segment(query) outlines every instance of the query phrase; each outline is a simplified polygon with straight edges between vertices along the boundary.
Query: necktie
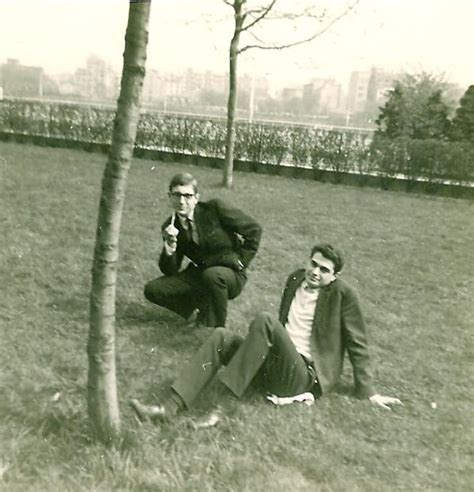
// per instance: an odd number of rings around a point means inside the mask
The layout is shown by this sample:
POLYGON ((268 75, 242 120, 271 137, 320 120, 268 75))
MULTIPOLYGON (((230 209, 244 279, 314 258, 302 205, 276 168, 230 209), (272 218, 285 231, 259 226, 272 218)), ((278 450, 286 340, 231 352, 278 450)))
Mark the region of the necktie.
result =
POLYGON ((186 221, 187 227, 187 231, 188 239, 196 244, 198 244, 197 233, 194 226, 193 221, 189 218, 187 218, 186 221))

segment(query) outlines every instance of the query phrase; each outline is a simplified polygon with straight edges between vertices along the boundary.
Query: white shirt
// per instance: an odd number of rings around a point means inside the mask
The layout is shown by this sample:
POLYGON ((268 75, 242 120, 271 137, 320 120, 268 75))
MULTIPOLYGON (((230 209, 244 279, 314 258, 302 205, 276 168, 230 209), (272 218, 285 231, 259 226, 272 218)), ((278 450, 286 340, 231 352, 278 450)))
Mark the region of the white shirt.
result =
POLYGON ((310 342, 313 323, 317 300, 319 295, 319 289, 313 289, 311 290, 307 288, 306 282, 304 282, 296 291, 295 296, 290 306, 288 317, 285 327, 298 352, 309 360, 312 360, 310 346, 310 342))

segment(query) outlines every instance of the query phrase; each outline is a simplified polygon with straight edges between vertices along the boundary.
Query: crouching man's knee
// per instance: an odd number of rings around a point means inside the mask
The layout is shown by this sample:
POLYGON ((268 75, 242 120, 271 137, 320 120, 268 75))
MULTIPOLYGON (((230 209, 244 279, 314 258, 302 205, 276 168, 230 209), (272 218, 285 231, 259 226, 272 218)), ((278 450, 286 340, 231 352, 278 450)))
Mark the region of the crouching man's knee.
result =
POLYGON ((151 285, 150 287, 151 282, 150 282, 146 284, 144 288, 144 296, 148 301, 152 302, 153 297, 152 292, 151 285))
POLYGON ((162 296, 160 295, 161 293, 159 289, 156 284, 156 280, 152 280, 145 285, 144 290, 144 297, 149 301, 156 304, 159 304, 162 296))

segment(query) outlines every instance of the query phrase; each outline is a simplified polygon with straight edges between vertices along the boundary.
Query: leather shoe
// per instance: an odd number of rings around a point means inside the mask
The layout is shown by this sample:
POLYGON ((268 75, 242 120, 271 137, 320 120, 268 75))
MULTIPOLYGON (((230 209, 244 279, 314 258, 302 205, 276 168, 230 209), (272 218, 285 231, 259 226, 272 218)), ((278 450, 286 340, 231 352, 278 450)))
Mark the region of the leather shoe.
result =
POLYGON ((142 422, 149 420, 163 420, 168 417, 165 408, 161 405, 148 405, 142 404, 139 400, 135 399, 130 399, 129 403, 131 407, 134 411, 139 420, 142 422))

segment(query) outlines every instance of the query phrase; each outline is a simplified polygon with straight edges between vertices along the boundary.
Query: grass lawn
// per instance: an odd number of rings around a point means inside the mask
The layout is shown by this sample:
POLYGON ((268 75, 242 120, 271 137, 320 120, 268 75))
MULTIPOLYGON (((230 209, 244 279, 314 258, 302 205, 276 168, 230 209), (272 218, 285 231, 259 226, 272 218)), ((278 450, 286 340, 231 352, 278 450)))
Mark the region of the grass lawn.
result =
POLYGON ((473 490, 473 355, 472 332, 474 287, 473 204, 469 201, 366 189, 236 172, 234 192, 220 189, 221 173, 216 170, 136 159, 131 169, 122 226, 117 298, 118 380, 124 441, 114 448, 104 448, 89 434, 86 409, 88 306, 91 264, 104 156, 84 152, 0 143, 0 322, 1 328, 0 429, 1 491, 288 491, 473 490), (251 213, 264 225, 264 236, 244 293, 231 304, 228 327, 244 333, 252 316, 262 309, 276 314, 282 287, 288 274, 302 263, 314 242, 327 241, 339 246, 346 254, 345 278, 358 288, 370 332, 374 372, 379 393, 401 397, 405 405, 390 412, 350 396, 351 372, 348 363, 340 389, 311 406, 273 407, 256 394, 249 394, 217 427, 195 431, 189 426, 193 419, 216 404, 218 390, 211 386, 193 412, 161 426, 138 425, 126 403, 131 396, 152 402, 154 396, 182 366, 209 332, 191 332, 178 317, 146 302, 141 293, 145 282, 159 275, 156 261, 161 245, 159 227, 168 212, 166 186, 173 173, 185 170, 192 172, 201 183, 204 199, 217 195, 251 213))

